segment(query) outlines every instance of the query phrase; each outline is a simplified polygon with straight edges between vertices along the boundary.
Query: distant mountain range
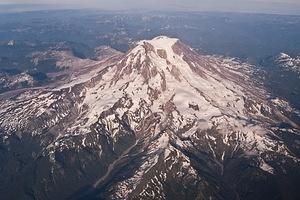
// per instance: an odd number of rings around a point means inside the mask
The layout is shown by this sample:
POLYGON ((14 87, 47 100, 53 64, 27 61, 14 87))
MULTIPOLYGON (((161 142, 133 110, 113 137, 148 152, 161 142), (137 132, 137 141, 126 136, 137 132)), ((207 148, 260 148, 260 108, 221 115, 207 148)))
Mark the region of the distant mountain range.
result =
POLYGON ((71 7, 66 5, 62 5, 44 4, 23 4, 17 3, 13 4, 7 3, 0 3, 0 13, 9 13, 28 12, 34 11, 51 10, 57 10, 66 9, 70 9, 71 7))

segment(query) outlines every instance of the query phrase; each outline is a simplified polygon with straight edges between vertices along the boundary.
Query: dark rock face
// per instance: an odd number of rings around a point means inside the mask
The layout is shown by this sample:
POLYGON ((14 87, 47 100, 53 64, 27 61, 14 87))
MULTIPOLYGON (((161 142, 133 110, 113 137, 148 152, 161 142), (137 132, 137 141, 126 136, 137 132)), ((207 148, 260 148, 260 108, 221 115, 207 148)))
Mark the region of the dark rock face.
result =
POLYGON ((28 90, 7 96, 0 101, 0 194, 3 199, 197 199, 299 199, 298 182, 300 177, 299 154, 299 125, 288 117, 296 112, 282 99, 269 99, 264 88, 258 87, 252 79, 251 66, 234 60, 200 55, 176 39, 165 37, 157 37, 152 40, 140 42, 126 54, 111 57, 89 70, 79 73, 77 79, 62 82, 51 88, 28 90), (278 125, 287 124, 284 128, 278 125))

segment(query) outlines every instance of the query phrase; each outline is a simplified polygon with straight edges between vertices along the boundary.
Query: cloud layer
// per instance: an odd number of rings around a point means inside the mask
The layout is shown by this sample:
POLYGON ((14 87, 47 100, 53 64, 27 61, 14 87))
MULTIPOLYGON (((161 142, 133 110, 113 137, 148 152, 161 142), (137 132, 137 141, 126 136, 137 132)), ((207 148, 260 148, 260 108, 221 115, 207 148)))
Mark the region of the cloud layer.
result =
POLYGON ((143 9, 154 10, 172 10, 195 11, 226 11, 249 12, 274 13, 295 14, 300 14, 300 0, 83 0, 63 0, 65 1, 57 0, 0 0, 0 3, 20 3, 24 4, 28 3, 37 4, 47 4, 66 5, 71 7, 94 8, 113 10, 143 9))

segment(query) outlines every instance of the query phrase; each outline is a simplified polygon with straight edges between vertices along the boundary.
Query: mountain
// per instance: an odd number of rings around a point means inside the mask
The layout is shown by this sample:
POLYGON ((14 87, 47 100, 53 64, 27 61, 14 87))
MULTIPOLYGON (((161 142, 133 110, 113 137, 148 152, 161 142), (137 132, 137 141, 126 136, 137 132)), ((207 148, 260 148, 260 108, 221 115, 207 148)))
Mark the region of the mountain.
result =
POLYGON ((0 84, 1 90, 12 90, 17 88, 28 87, 32 86, 36 84, 36 81, 33 76, 25 72, 23 73, 11 75, 7 73, 0 73, 0 84))
POLYGON ((54 85, 1 95, 0 108, 0 163, 1 196, 5 199, 179 199, 295 199, 300 198, 298 182, 300 177, 299 152, 300 139, 299 134, 299 122, 293 117, 300 114, 284 100, 272 97, 263 86, 254 77, 255 67, 234 59, 200 54, 177 39, 161 36, 150 40, 138 41, 131 50, 124 54, 118 52, 99 61, 91 68, 85 68, 70 79, 61 81, 54 85))
POLYGON ((281 53, 276 60, 279 65, 283 67, 282 68, 288 71, 292 71, 298 74, 300 73, 300 56, 291 57, 291 56, 285 53, 281 53))

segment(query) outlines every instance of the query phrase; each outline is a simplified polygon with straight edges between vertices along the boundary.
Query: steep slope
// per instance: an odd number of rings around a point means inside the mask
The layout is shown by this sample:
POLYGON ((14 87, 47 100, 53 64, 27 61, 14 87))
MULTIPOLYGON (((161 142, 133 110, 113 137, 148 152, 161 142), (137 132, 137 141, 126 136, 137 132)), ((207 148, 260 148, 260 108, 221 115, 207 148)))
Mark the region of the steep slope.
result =
MULTIPOLYGON (((252 79, 253 66, 230 59, 200 55, 177 39, 162 36, 153 39, 138 42, 135 47, 119 59, 113 58, 101 64, 97 70, 86 74, 66 84, 62 84, 52 89, 28 91, 1 101, 0 121, 2 145, 7 155, 15 137, 22 141, 24 137, 38 138, 39 147, 31 153, 34 161, 28 164, 27 170, 34 166, 37 171, 29 189, 30 197, 54 199, 68 197, 72 199, 88 198, 105 199, 273 199, 277 196, 295 198, 296 187, 282 188, 282 177, 288 177, 299 169, 299 153, 297 140, 292 140, 298 137, 299 125, 288 117, 294 110, 283 100, 270 98, 265 89, 252 79), (266 179, 271 184, 264 185, 266 179), (263 195, 259 194, 263 190, 267 191, 263 195), (71 185, 65 186, 66 181, 71 185)), ((21 189, 28 197, 28 189, 21 189)))

